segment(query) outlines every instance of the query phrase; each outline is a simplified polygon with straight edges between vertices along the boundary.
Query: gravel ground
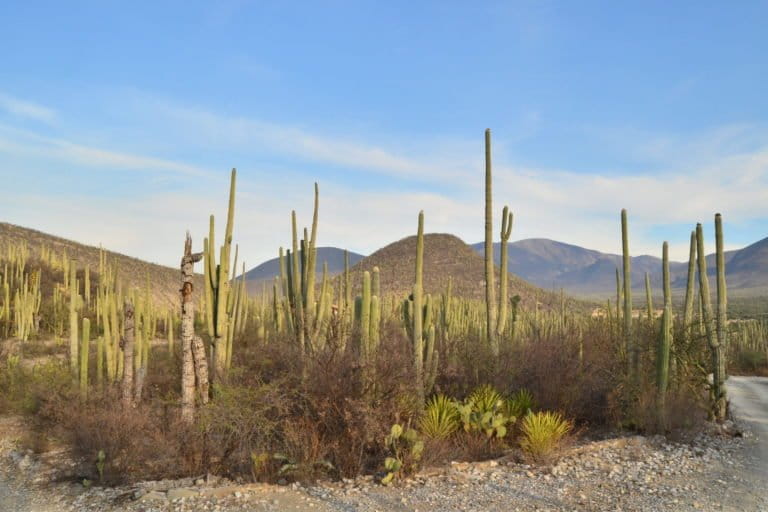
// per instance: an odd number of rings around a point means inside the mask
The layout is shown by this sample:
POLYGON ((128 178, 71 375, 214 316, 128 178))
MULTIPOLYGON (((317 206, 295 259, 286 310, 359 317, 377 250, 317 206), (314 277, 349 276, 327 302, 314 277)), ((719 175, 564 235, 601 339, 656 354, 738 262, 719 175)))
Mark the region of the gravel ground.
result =
MULTIPOLYGON (((570 448, 554 466, 536 467, 515 462, 511 457, 476 463, 454 463, 442 468, 429 469, 394 487, 382 487, 369 477, 304 486, 296 484, 281 486, 256 484, 240 485, 212 477, 143 483, 128 487, 87 489, 76 483, 55 481, 74 467, 60 451, 37 455, 17 450, 15 439, 22 428, 17 419, 0 419, 0 488, 0 511, 37 512, 70 511, 141 512, 198 511, 232 512, 308 510, 349 512, 396 511, 717 511, 768 511, 767 464, 764 457, 768 437, 763 437, 766 427, 745 414, 747 421, 715 427, 683 442, 671 442, 661 437, 624 437, 584 443, 570 448)), ((741 404, 737 395, 736 411, 744 410, 741 404)))

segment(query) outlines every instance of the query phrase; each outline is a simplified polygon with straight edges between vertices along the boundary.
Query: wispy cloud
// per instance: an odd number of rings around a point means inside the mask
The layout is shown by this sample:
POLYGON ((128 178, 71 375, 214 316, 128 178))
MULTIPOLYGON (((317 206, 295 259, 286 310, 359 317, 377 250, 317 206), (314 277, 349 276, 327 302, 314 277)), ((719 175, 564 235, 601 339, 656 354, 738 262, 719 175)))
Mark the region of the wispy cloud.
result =
POLYGON ((56 111, 48 107, 29 101, 20 99, 10 95, 0 92, 0 110, 3 110, 15 116, 32 119, 38 121, 49 123, 53 122, 56 117, 56 111))
MULTIPOLYGON (((295 208, 305 224, 311 216, 311 184, 320 174, 321 202, 320 244, 340 246, 367 253, 413 232, 418 210, 425 209, 428 231, 451 232, 472 243, 482 238, 482 133, 477 140, 460 140, 449 146, 424 138, 404 144, 390 144, 387 148, 355 137, 334 135, 256 119, 236 118, 196 109, 149 103, 142 107, 159 117, 143 119, 144 124, 159 120, 169 139, 163 144, 180 146, 180 153, 190 155, 188 162, 78 142, 76 134, 56 138, 0 124, 0 151, 48 163, 55 160, 70 163, 74 169, 148 170, 155 181, 179 175, 207 178, 190 180, 182 193, 164 185, 162 195, 151 185, 135 197, 118 200, 85 197, 80 201, 63 201, 32 194, 24 201, 13 201, 7 206, 14 221, 93 243, 114 244, 116 250, 174 265, 178 257, 177 235, 190 228, 198 238, 204 236, 208 212, 223 217, 226 200, 226 172, 216 173, 196 164, 197 156, 208 151, 232 152, 241 157, 274 160, 275 172, 292 179, 263 179, 263 175, 243 172, 239 178, 235 236, 247 261, 254 264, 275 255, 277 247, 288 242, 290 210, 295 208), (359 175, 373 174, 391 177, 392 187, 376 188, 363 181, 328 176, 324 170, 341 166, 359 175), (297 170, 296 157, 314 162, 312 173, 297 170)), ((516 165, 514 154, 501 149, 494 167, 494 209, 498 214, 507 203, 516 215, 512 238, 546 237, 609 252, 620 252, 619 209, 629 209, 633 254, 660 252, 659 229, 674 232, 670 237, 672 258, 684 259, 687 255, 688 228, 720 211, 728 223, 748 223, 768 217, 768 133, 745 126, 728 126, 690 137, 637 137, 632 147, 658 162, 663 171, 650 174, 618 170, 608 174, 516 165), (706 158, 681 159, 680 154, 706 154, 706 158), (747 142, 739 136, 749 132, 747 142)), ((501 148, 506 140, 497 134, 501 148)))
POLYGON ((428 181, 437 179, 456 182, 467 178, 466 168, 454 158, 433 153, 430 157, 417 158, 404 153, 401 149, 389 149, 373 143, 357 140, 347 135, 331 136, 291 125, 244 117, 228 116, 200 109, 176 105, 165 101, 151 101, 147 106, 154 114, 167 116, 182 131, 206 146, 221 149, 253 150, 258 149, 300 158, 319 163, 346 168, 355 172, 372 172, 414 181, 428 181))
POLYGON ((178 161, 90 146, 58 138, 50 137, 0 124, 0 152, 57 160, 89 167, 95 167, 105 170, 133 170, 154 171, 158 170, 193 176, 211 176, 210 171, 197 166, 178 161))

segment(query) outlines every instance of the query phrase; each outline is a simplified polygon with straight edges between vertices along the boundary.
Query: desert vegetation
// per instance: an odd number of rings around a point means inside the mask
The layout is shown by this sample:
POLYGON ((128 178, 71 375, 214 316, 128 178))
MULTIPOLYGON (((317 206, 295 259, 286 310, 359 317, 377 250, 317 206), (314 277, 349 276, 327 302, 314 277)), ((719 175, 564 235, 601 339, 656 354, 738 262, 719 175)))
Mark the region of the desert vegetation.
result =
POLYGON ((420 467, 456 460, 478 460, 510 454, 537 464, 549 462, 573 433, 612 428, 661 433, 694 427, 707 418, 723 422, 728 411, 724 381, 728 371, 764 371, 768 357, 765 320, 728 321, 721 215, 715 215, 717 259, 711 293, 701 224, 692 232, 687 287, 682 307, 674 307, 669 282, 667 243, 663 242, 663 315, 655 316, 649 280, 644 305, 633 303, 631 276, 628 212, 620 212, 624 264, 616 272, 617 296, 596 314, 566 295, 540 291, 507 273, 505 251, 513 229, 513 215, 506 205, 501 211, 501 269, 493 265, 494 218, 490 131, 486 133, 485 203, 485 259, 480 283, 455 285, 438 262, 424 258, 426 212, 414 212, 415 231, 408 269, 380 255, 332 278, 324 272, 316 283, 316 248, 320 231, 320 188, 315 184, 311 227, 301 230, 295 211, 291 213, 291 247, 279 249, 280 277, 261 294, 248 296, 236 244, 236 171, 231 174, 228 214, 220 247, 217 243, 215 219, 211 215, 209 233, 202 241, 180 235, 179 295, 177 301, 158 300, 159 277, 130 271, 102 250, 96 263, 76 259, 64 248, 30 244, 16 237, 4 237, 0 252, 0 335, 3 339, 0 372, 0 411, 27 414, 33 429, 66 442, 77 455, 93 462, 87 479, 106 484, 144 479, 198 475, 208 472, 260 481, 338 478, 372 473, 384 484, 394 483, 420 467))

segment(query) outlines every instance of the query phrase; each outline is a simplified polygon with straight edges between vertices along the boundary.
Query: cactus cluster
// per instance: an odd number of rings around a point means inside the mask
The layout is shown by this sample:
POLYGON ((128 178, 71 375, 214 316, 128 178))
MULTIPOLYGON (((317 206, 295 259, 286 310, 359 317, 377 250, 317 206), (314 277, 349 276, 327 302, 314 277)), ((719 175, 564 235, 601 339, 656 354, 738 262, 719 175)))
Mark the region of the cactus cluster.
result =
POLYGON ((232 347, 239 317, 238 309, 241 303, 239 299, 241 287, 233 286, 237 264, 232 265, 232 276, 230 272, 235 205, 236 170, 232 169, 231 173, 227 220, 223 242, 219 250, 218 264, 217 261, 215 239, 215 220, 213 215, 210 216, 209 235, 204 241, 204 281, 205 313, 207 328, 211 341, 211 355, 212 381, 224 376, 231 362, 232 347))

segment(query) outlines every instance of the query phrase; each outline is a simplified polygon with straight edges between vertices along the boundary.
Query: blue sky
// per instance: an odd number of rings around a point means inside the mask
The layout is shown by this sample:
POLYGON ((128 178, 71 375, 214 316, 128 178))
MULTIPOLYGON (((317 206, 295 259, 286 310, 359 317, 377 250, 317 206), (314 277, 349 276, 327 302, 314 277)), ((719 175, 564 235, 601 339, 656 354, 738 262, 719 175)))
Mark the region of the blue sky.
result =
POLYGON ((768 49, 768 2, 365 2, 70 2, 3 2, 0 7, 0 171, 3 220, 176 266, 186 228, 198 242, 205 234, 209 212, 223 220, 229 168, 239 168, 235 238, 250 264, 272 257, 289 238, 291 208, 308 224, 313 180, 321 183, 320 244, 346 247, 365 253, 414 232, 418 210, 425 209, 427 231, 453 232, 470 243, 482 239, 483 130, 490 126, 494 136, 495 210, 508 203, 516 215, 512 239, 546 237, 610 252, 620 251, 619 210, 629 209, 633 253, 660 254, 662 241, 669 240, 673 257, 685 259, 690 228, 700 220, 710 232, 715 211, 724 213, 727 247, 736 248, 768 236, 768 49))

